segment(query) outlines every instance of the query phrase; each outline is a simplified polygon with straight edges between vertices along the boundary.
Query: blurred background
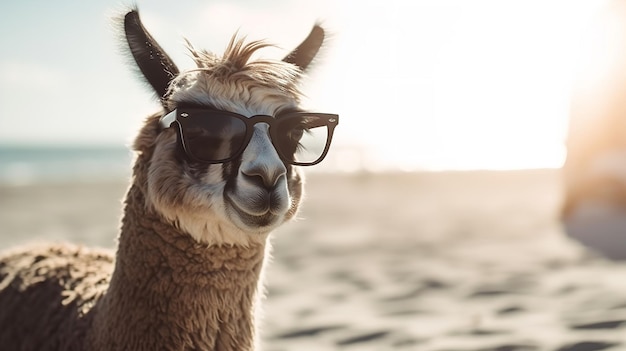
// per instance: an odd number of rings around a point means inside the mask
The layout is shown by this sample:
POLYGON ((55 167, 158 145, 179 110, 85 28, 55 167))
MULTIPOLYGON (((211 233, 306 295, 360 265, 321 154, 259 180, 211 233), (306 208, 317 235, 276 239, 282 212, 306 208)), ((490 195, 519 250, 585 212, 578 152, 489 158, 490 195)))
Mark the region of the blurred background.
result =
MULTIPOLYGON (((326 48, 302 85, 308 109, 341 115, 330 153, 321 165, 307 168, 307 196, 297 220, 279 229, 273 239, 274 259, 268 270, 268 289, 263 336, 265 350, 341 350, 570 351, 623 350, 626 346, 626 264, 616 259, 626 259, 626 50, 626 0, 316 0, 154 1, 138 1, 143 23, 181 69, 193 68, 182 38, 188 38, 195 47, 221 53, 236 30, 251 40, 266 38, 279 46, 265 51, 268 57, 280 58, 301 42, 316 21, 321 21, 331 35, 326 48)), ((119 36, 111 19, 125 9, 115 1, 27 1, 0 3, 0 249, 35 240, 66 240, 114 248, 132 157, 128 147, 145 117, 159 109, 159 105, 122 52, 119 36)))
MULTIPOLYGON (((253 39, 266 38, 281 47, 266 54, 277 59, 300 42, 315 21, 321 21, 331 34, 331 40, 308 81, 302 83, 312 109, 343 115, 330 158, 315 170, 344 171, 560 168, 563 163, 573 81, 580 67, 606 67, 606 47, 620 39, 593 26, 608 3, 602 0, 547 0, 511 1, 483 0, 353 1, 245 0, 237 1, 180 1, 173 7, 169 1, 148 1, 138 4, 145 24, 181 69, 193 67, 182 41, 187 37, 195 46, 221 53, 235 30, 253 39)), ((0 180, 24 183, 35 177, 63 177, 63 168, 75 175, 85 173, 106 174, 126 171, 125 148, 144 118, 159 107, 122 53, 112 18, 125 8, 112 1, 92 1, 80 4, 64 0, 52 2, 30 0, 0 4, 0 126, 0 180)))

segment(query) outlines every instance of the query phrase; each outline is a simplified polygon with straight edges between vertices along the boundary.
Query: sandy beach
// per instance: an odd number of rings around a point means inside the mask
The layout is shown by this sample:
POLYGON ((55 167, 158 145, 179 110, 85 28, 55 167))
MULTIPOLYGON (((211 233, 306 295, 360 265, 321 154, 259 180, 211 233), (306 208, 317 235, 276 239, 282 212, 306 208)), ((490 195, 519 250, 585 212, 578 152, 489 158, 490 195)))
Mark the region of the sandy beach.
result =
MULTIPOLYGON (((307 197, 297 220, 279 229, 273 236, 273 258, 267 269, 267 295, 262 330, 264 350, 388 350, 463 351, 571 351, 626 350, 626 264, 608 261, 586 251, 565 236, 556 218, 563 193, 558 170, 535 170, 531 171, 480 172, 309 174, 307 178, 307 197)), ((104 182, 56 183, 16 186, 0 186, 0 249, 35 241, 71 241, 93 246, 114 247, 127 180, 104 182)))

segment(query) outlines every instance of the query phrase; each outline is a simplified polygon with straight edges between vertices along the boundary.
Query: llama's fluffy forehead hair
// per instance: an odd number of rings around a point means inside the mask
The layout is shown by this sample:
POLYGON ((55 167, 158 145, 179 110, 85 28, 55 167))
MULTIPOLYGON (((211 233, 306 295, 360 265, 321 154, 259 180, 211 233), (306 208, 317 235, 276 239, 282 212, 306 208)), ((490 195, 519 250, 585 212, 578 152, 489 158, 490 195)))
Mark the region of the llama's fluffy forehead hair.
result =
MULTIPOLYGON (((252 100, 253 90, 271 91, 275 94, 298 101, 301 97, 301 93, 298 88, 298 82, 301 77, 302 73, 298 67, 289 63, 279 60, 261 59, 252 60, 252 56, 260 49, 273 46, 265 41, 259 40, 246 43, 245 38, 239 38, 236 33, 231 39, 224 53, 221 57, 209 51, 195 49, 188 40, 187 46, 197 67, 182 73, 171 83, 169 91, 170 97, 178 101, 185 100, 193 102, 202 102, 204 98, 194 95, 198 93, 211 95, 215 99, 230 99, 243 96, 252 100)), ((265 98, 273 98, 266 95, 265 98)))

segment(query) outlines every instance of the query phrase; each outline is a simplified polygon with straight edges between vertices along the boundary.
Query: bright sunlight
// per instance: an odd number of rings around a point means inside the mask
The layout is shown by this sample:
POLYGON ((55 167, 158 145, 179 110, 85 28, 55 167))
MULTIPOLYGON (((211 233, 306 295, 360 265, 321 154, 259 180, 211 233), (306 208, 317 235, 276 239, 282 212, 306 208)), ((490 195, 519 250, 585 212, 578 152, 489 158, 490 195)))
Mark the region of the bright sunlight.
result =
POLYGON ((316 101, 328 101, 344 115, 337 139, 336 162, 348 169, 360 167, 380 168, 399 167, 405 169, 508 169, 561 167, 565 158, 565 141, 569 115, 572 84, 585 39, 594 19, 606 2, 597 0, 501 1, 422 0, 418 1, 371 1, 360 3, 357 12, 353 5, 344 4, 338 22, 347 24, 333 41, 333 51, 325 61, 334 63, 318 81, 325 82, 341 77, 339 90, 316 91, 316 101), (351 148, 361 146, 360 154, 351 148))
MULTIPOLYGON (((598 70, 611 66, 606 57, 590 54, 601 51, 596 48, 612 44, 610 36, 594 29, 593 23, 607 4, 607 0, 409 0, 321 1, 283 0, 269 6, 258 0, 239 2, 181 2, 173 12, 165 0, 142 4, 144 21, 181 68, 189 68, 192 63, 181 48, 184 36, 196 45, 220 52, 238 28, 252 39, 270 38, 280 46, 277 58, 299 42, 317 18, 328 29, 330 39, 304 86, 313 110, 341 114, 331 153, 320 169, 370 170, 401 169, 408 170, 557 168, 564 162, 573 80, 588 79, 590 90, 603 97, 605 92, 594 87, 593 80, 605 74, 598 70), (579 66, 597 67, 581 75, 576 75, 579 66)), ((108 5, 93 2, 79 8, 54 6, 35 12, 19 2, 6 2, 2 25, 9 34, 15 28, 37 27, 37 31, 22 30, 0 38, 0 45, 7 48, 0 59, 0 93, 11 98, 0 104, 0 120, 12 127, 0 129, 0 140, 6 143, 72 144, 109 143, 120 145, 131 136, 141 120, 129 121, 128 116, 152 114, 159 105, 146 97, 146 90, 128 72, 109 27, 108 5), (111 104, 101 97, 115 95, 124 85, 124 98, 111 104), (12 118, 24 114, 24 106, 29 106, 27 123, 12 118), (63 52, 40 61, 40 52, 63 52), (81 57, 88 51, 92 60, 64 59, 81 57), (72 109, 66 109, 66 96, 72 96, 72 109), (45 31, 48 39, 42 42, 38 33, 45 31), (87 120, 84 110, 93 111, 87 120), (51 110, 56 118, 48 118, 51 110)))

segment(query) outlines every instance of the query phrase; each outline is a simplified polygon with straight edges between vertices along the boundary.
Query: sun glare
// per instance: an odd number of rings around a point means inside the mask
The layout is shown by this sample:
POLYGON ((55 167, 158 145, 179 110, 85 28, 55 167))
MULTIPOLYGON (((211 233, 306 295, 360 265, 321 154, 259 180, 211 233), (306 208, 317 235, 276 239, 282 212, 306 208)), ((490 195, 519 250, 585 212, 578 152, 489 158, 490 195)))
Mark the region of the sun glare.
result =
POLYGON ((361 157, 359 162, 381 168, 396 166, 405 169, 507 169, 560 167, 565 159, 564 145, 570 108, 570 96, 583 36, 594 16, 607 2, 594 0, 526 1, 397 1, 365 1, 356 13, 349 5, 343 8, 344 24, 333 44, 333 55, 324 61, 334 63, 318 81, 341 81, 337 89, 315 92, 324 96, 318 101, 328 101, 342 113, 342 125, 337 131, 336 146, 339 150, 361 145, 362 153, 337 151, 338 158, 361 157))
POLYGON ((614 8, 602 12, 598 17, 596 22, 601 25, 592 26, 583 33, 582 40, 583 44, 578 56, 576 76, 576 93, 593 103, 598 104, 597 109, 606 104, 606 100, 611 98, 611 91, 621 84, 621 76, 617 73, 623 64, 622 60, 626 57, 623 45, 625 41, 626 25, 623 20, 623 15, 614 8))
MULTIPOLYGON (((241 2, 218 2, 199 7, 191 3, 193 17, 185 6, 170 14, 157 9, 164 4, 146 5, 142 13, 146 25, 181 68, 189 68, 191 63, 185 50, 181 50, 183 35, 196 45, 219 52, 238 28, 251 39, 269 38, 282 46, 262 54, 279 58, 301 41, 317 18, 327 30, 330 39, 302 87, 310 103, 306 107, 319 112, 339 113, 341 122, 336 131, 331 151, 321 168, 328 164, 340 169, 506 169, 560 167, 564 162, 573 88, 590 96, 588 120, 593 120, 598 108, 609 106, 611 82, 617 75, 612 71, 622 56, 623 24, 608 11, 609 0, 412 0, 317 1, 286 0, 269 7, 256 0, 241 2)), ((67 57, 79 57, 83 50, 93 51, 98 63, 72 60, 37 60, 37 37, 24 32, 22 37, 6 36, 5 47, 12 47, 0 61, 0 80, 10 98, 2 107, 2 116, 20 115, 34 94, 40 103, 28 107, 33 119, 0 131, 0 140, 89 143, 94 141, 123 140, 135 132, 135 124, 122 131, 123 126, 130 125, 126 117, 154 112, 155 103, 145 98, 146 92, 129 73, 112 42, 87 41, 93 48, 65 52, 67 57), (48 110, 64 110, 58 103, 67 94, 74 96, 74 108, 49 119, 48 110), (118 93, 119 84, 125 84, 125 98, 112 105, 97 97, 118 93), (93 79, 99 80, 98 91, 81 89, 93 79), (98 106, 92 119, 85 119, 81 111, 98 106), (103 72, 98 67, 110 65, 117 65, 103 72), (33 130, 32 122, 41 127, 33 130)), ((74 26, 44 24, 53 30, 50 38, 65 38, 66 34, 79 35, 74 26)), ((44 20, 58 21, 58 16, 44 16, 38 13, 19 21, 31 20, 31 26, 44 20)), ((102 29, 83 36, 114 37, 102 29)), ((45 42, 47 48, 67 46, 65 42, 45 42)), ((101 28, 103 23, 83 23, 84 28, 101 28)), ((100 13, 101 5, 93 5, 93 13, 100 13)), ((85 15, 73 13, 75 17, 87 22, 85 15)), ((582 123, 584 140, 589 129, 582 123)))

